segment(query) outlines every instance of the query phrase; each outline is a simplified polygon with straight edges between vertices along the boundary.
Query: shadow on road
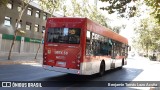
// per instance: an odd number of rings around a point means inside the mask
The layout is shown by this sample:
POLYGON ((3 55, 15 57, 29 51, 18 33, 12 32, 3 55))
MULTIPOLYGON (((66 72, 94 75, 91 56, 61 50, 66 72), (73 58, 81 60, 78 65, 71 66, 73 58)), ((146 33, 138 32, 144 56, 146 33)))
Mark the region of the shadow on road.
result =
POLYGON ((53 85, 62 87, 78 87, 76 86, 81 87, 103 87, 107 86, 107 82, 112 82, 116 81, 118 82, 122 81, 126 81, 130 82, 131 81, 135 78, 143 71, 142 69, 126 68, 121 69, 117 68, 117 69, 110 70, 105 72, 104 76, 100 77, 96 74, 92 75, 78 75, 70 74, 66 74, 50 77, 49 77, 38 79, 38 81, 46 81, 53 85))
MULTIPOLYGON (((125 67, 122 69, 117 68, 117 69, 110 70, 105 72, 104 76, 100 77, 96 74, 92 75, 80 75, 68 74, 51 71, 47 71, 43 69, 40 67, 28 65, 3 65, 5 66, 0 66, 0 67, 2 71, 0 74, 0 78, 4 81, 6 80, 8 81, 12 80, 11 81, 19 80, 17 81, 31 81, 35 82, 38 81, 45 83, 44 86, 50 86, 54 87, 54 90, 60 89, 55 87, 65 88, 67 87, 71 87, 66 90, 80 90, 84 89, 85 90, 90 90, 92 87, 92 90, 100 90, 100 88, 104 90, 108 89, 109 90, 131 90, 125 87, 115 89, 114 87, 107 87, 107 85, 106 85, 108 81, 131 81, 139 75, 139 74, 144 71, 142 69, 138 69, 125 67), (70 88, 72 87, 74 87, 75 88, 70 88), (87 88, 84 88, 82 87, 86 87, 87 88), (81 88, 77 88, 80 87, 81 87, 81 88), (4 77, 6 78, 3 78, 4 77), (95 88, 96 87, 98 88, 95 88)), ((42 90, 39 88, 37 88, 37 90, 42 90)), ((15 88, 15 90, 20 90, 16 88, 15 88)), ((35 90, 35 88, 32 89, 35 90)), ((65 89, 61 89, 63 90, 65 89)))

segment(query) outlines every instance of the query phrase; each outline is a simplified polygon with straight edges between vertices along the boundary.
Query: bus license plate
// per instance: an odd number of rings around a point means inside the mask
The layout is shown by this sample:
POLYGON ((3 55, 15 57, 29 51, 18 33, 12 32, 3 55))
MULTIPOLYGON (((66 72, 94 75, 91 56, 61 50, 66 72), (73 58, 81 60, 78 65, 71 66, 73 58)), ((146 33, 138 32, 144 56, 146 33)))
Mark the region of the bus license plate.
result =
POLYGON ((66 62, 64 62, 58 61, 57 64, 64 67, 65 65, 66 67, 66 62))

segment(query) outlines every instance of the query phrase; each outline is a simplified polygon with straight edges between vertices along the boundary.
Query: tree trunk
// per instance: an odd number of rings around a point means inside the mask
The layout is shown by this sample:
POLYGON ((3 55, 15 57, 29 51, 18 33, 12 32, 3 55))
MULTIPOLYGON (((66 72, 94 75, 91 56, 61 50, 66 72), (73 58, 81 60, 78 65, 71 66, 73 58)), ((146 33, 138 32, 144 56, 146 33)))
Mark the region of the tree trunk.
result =
MULTIPOLYGON (((18 25, 20 21, 25 10, 31 1, 31 0, 29 0, 25 6, 24 5, 22 6, 23 9, 21 10, 21 12, 19 13, 18 19, 16 23, 16 26, 15 26, 15 34, 14 34, 14 37, 12 42, 11 47, 9 52, 9 55, 8 55, 8 60, 10 60, 11 59, 11 53, 12 53, 12 50, 16 39, 16 36, 17 36, 17 31, 18 31, 18 25), (24 8, 23 7, 24 7, 24 8)), ((24 4, 24 1, 21 2, 24 4)))
POLYGON ((148 56, 148 42, 146 45, 147 53, 147 58, 148 56))
POLYGON ((9 61, 11 57, 11 53, 16 39, 17 33, 16 31, 11 45, 11 47, 9 53, 8 59, 9 61))
POLYGON ((41 43, 39 43, 39 46, 35 56, 35 59, 37 59, 38 51, 39 53, 41 43))

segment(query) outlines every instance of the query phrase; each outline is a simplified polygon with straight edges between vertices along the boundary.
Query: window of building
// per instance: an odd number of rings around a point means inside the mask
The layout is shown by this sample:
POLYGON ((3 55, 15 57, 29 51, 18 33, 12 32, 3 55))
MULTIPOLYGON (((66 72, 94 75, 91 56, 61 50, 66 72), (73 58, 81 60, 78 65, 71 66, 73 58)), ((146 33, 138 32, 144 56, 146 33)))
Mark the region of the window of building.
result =
POLYGON ((11 17, 9 17, 5 16, 4 25, 9 26, 11 26, 11 17))
POLYGON ((13 3, 12 5, 13 2, 12 1, 8 3, 7 6, 10 10, 11 9, 13 8, 13 3))
POLYGON ((35 16, 35 17, 39 18, 40 16, 40 11, 37 10, 35 16))
POLYGON ((46 27, 44 26, 42 26, 42 30, 45 30, 46 27))
POLYGON ((37 24, 36 23, 34 28, 35 32, 38 32, 39 30, 39 25, 37 24))
POLYGON ((18 12, 20 12, 22 9, 22 7, 20 6, 17 7, 18 12))
POLYGON ((32 8, 28 8, 27 13, 28 15, 32 15, 32 8))
MULTIPOLYGON (((22 26, 22 20, 20 20, 20 22, 18 24, 18 28, 21 28, 22 26)), ((17 27, 17 22, 16 25, 17 27)))
POLYGON ((26 22, 26 30, 31 30, 31 23, 30 22, 26 22))
POLYGON ((43 20, 46 20, 47 18, 47 13, 43 13, 43 20))
POLYGON ((22 23, 20 21, 18 24, 18 28, 21 28, 22 27, 22 23))

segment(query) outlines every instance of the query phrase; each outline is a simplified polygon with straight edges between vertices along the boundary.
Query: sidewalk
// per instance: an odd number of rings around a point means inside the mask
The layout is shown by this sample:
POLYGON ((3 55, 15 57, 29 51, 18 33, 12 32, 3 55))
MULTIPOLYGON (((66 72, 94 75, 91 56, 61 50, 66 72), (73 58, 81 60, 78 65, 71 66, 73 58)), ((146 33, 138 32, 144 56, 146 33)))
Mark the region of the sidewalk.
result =
POLYGON ((36 61, 35 59, 34 59, 36 54, 34 53, 32 54, 25 54, 13 55, 11 56, 11 60, 8 60, 8 56, 6 55, 4 55, 0 56, 0 65, 8 65, 17 64, 30 63, 42 63, 42 59, 43 55, 42 54, 38 54, 37 57, 36 61))

